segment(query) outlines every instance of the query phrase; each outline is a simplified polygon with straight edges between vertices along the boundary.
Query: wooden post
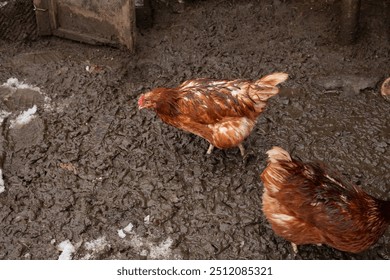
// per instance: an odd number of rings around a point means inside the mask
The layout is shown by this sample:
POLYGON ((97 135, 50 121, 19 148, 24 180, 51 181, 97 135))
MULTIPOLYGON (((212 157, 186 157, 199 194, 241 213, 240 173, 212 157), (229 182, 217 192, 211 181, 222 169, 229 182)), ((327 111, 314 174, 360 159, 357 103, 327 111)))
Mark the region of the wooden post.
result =
POLYGON ((340 32, 339 36, 340 38, 340 42, 344 44, 350 44, 355 41, 358 29, 359 22, 360 4, 360 0, 342 0, 341 3, 340 32))
POLYGON ((98 0, 86 0, 82 1, 74 0, 34 0, 35 9, 39 35, 53 35, 92 44, 96 44, 125 45, 130 51, 134 51, 135 47, 135 7, 134 0, 118 0, 114 1, 98 0))
POLYGON ((52 31, 50 23, 49 8, 49 1, 51 0, 34 0, 33 3, 36 16, 37 27, 38 31, 38 35, 44 36, 45 35, 52 35, 52 31))

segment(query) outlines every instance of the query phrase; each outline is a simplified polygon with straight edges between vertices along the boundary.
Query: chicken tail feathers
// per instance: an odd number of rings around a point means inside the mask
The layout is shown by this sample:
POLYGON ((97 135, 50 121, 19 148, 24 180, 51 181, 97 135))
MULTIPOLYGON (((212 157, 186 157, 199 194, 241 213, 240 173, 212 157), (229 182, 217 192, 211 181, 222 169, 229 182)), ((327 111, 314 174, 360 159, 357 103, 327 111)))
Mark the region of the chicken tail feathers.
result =
POLYGON ((277 72, 265 76, 256 81, 257 86, 258 85, 262 85, 274 87, 279 84, 287 80, 288 78, 288 74, 286 73, 281 72, 277 72))
POLYGON ((276 72, 278 73, 273 73, 265 76, 261 78, 252 84, 256 85, 249 90, 249 95, 252 100, 255 104, 255 110, 258 112, 262 112, 265 106, 268 99, 278 94, 279 93, 279 89, 276 85, 283 82, 288 78, 288 74, 280 72, 276 72))

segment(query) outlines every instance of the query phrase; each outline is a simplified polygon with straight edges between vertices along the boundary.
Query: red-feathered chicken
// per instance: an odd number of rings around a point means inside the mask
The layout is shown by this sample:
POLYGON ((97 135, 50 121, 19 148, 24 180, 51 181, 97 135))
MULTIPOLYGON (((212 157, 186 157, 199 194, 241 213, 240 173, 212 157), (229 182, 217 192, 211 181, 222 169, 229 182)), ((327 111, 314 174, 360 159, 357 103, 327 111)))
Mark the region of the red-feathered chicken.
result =
POLYGON ((263 210, 274 231, 279 235, 293 243, 294 251, 298 251, 296 245, 305 244, 325 244, 340 250, 355 253, 361 252, 377 242, 386 230, 390 222, 390 202, 377 199, 367 194, 360 188, 349 183, 319 163, 304 163, 291 157, 286 151, 278 147, 274 147, 268 151, 268 165, 261 175, 264 186, 263 203, 263 210))
POLYGON ((245 154, 242 142, 251 132, 254 127, 257 118, 264 109, 269 98, 277 94, 279 90, 276 85, 286 80, 288 75, 284 73, 273 73, 262 78, 256 81, 242 80, 236 80, 230 81, 224 80, 198 79, 186 81, 176 88, 157 88, 140 96, 138 103, 139 109, 146 108, 153 109, 161 119, 166 123, 197 135, 209 141, 210 145, 207 153, 210 154, 214 146, 221 149, 231 148, 238 146, 243 156, 245 154))

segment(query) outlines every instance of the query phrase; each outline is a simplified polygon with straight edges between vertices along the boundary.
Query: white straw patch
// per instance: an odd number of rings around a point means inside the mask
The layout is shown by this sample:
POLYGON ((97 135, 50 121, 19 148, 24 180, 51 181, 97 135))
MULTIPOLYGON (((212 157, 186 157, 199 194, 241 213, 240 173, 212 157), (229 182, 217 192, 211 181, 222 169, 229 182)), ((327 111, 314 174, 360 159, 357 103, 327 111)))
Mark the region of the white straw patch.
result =
POLYGON ((125 228, 121 229, 118 230, 117 233, 118 231, 118 236, 123 239, 124 238, 125 238, 127 234, 131 233, 133 228, 133 224, 130 222, 125 228))
POLYGON ((3 179, 2 170, 1 168, 0 170, 0 193, 4 192, 5 190, 5 184, 3 179))
MULTIPOLYGON (((85 256, 80 259, 84 260, 88 260, 96 257, 96 254, 98 254, 103 251, 111 247, 107 240, 105 236, 102 236, 97 239, 87 242, 84 244, 84 248, 89 251, 85 256)), ((119 230, 118 233, 119 235, 119 230)))
POLYGON ((129 233, 131 232, 133 228, 133 224, 131 223, 129 223, 124 229, 123 227, 124 232, 129 233))
POLYGON ((173 243, 173 240, 169 237, 164 241, 159 244, 160 245, 155 245, 151 246, 150 251, 150 257, 153 259, 161 259, 169 257, 170 253, 171 255, 171 250, 170 248, 173 243))
POLYGON ((103 236, 95 240, 89 241, 91 242, 86 242, 84 246, 87 250, 90 250, 95 252, 99 252, 103 250, 106 246, 110 246, 109 245, 107 241, 105 236, 103 236))
POLYGON ((33 107, 27 110, 22 112, 15 120, 11 120, 10 128, 19 127, 23 126, 28 123, 33 119, 35 118, 35 115, 34 115, 37 111, 37 107, 35 104, 33 107))
POLYGON ((118 232, 118 236, 123 239, 124 238, 126 237, 126 233, 122 230, 124 229, 120 229, 116 232, 118 232))
POLYGON ((149 225, 150 223, 150 215, 146 215, 148 216, 144 217, 144 223, 145 225, 149 225))
POLYGON ((70 260, 72 259, 72 255, 75 251, 75 247, 73 246, 69 240, 64 240, 66 241, 62 241, 57 247, 58 250, 62 251, 62 252, 59 257, 58 260, 70 260))
POLYGON ((38 88, 23 82, 18 82, 20 81, 16 78, 10 78, 6 81, 8 82, 3 83, 3 86, 10 88, 21 89, 29 89, 40 92, 40 89, 38 88))
MULTIPOLYGON (((43 93, 39 87, 28 84, 18 80, 17 78, 11 77, 13 78, 9 78, 6 82, 1 85, 0 86, 1 87, 8 88, 12 94, 16 92, 20 89, 28 89, 33 92, 37 92, 42 95, 45 103, 44 102, 43 108, 46 110, 51 110, 53 109, 53 105, 51 103, 51 98, 50 98, 43 93)), ((0 125, 1 123, 1 110, 0 112, 0 125)))

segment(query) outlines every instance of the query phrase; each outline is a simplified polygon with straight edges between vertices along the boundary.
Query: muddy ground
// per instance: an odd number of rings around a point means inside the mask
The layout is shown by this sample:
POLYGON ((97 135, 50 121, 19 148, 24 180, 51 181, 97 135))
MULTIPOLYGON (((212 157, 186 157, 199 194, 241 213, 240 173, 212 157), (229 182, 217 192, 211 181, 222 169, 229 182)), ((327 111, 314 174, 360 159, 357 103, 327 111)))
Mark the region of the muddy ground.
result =
POLYGON ((294 255, 288 242, 274 235, 261 210, 263 185, 258 178, 265 165, 265 152, 274 145, 279 145, 305 160, 323 160, 371 194, 384 199, 390 199, 390 115, 390 104, 379 95, 379 84, 390 74, 389 59, 390 50, 382 1, 362 1, 359 37, 355 44, 347 46, 339 45, 337 35, 339 11, 338 1, 212 1, 193 1, 182 10, 160 3, 155 8, 153 28, 138 30, 136 53, 103 46, 92 46, 55 38, 38 38, 32 33, 22 36, 8 32, 0 39, 0 84, 8 83, 0 88, 0 118, 2 122, 0 140, 0 162, 5 190, 0 195, 0 259, 58 259, 61 253, 59 244, 67 239, 74 248, 72 259, 390 259, 390 230, 372 248, 360 254, 349 254, 324 246, 300 246, 298 255, 294 255), (221 78, 256 78, 274 71, 284 71, 290 74, 289 80, 283 84, 281 94, 271 100, 252 134, 244 143, 250 155, 244 162, 238 149, 216 150, 209 156, 205 155, 208 145, 205 140, 163 124, 152 112, 137 110, 137 96, 156 86, 174 86, 187 79, 200 77, 221 78), (37 110, 29 124, 18 124, 17 116, 35 105, 37 110))

